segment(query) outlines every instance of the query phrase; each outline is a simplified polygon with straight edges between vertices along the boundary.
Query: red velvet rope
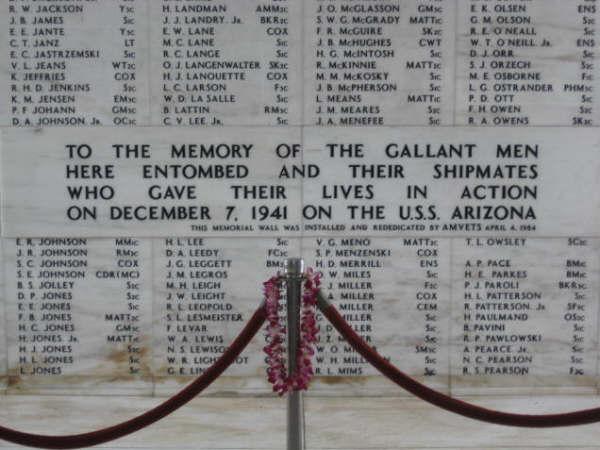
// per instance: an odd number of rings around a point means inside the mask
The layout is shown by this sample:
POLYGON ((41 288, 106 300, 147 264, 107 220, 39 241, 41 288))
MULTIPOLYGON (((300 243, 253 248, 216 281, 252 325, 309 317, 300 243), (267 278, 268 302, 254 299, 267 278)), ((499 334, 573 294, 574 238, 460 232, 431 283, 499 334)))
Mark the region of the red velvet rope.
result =
POLYGON ((383 358, 362 339, 344 319, 333 305, 324 305, 321 300, 319 307, 330 322, 355 350, 384 375, 392 381, 421 399, 443 409, 474 419, 497 424, 521 427, 541 428, 571 426, 600 422, 600 408, 596 408, 565 413, 539 415, 515 414, 493 410, 474 405, 448 396, 432 389, 418 382, 402 372, 383 358))
POLYGON ((26 433, 3 427, 0 427, 0 439, 26 446, 51 449, 70 449, 93 446, 117 439, 144 428, 170 414, 190 401, 207 387, 227 369, 236 359, 260 329, 266 319, 264 306, 261 306, 254 314, 241 332, 219 359, 200 376, 178 393, 161 404, 145 413, 125 422, 93 432, 62 436, 50 436, 26 433))

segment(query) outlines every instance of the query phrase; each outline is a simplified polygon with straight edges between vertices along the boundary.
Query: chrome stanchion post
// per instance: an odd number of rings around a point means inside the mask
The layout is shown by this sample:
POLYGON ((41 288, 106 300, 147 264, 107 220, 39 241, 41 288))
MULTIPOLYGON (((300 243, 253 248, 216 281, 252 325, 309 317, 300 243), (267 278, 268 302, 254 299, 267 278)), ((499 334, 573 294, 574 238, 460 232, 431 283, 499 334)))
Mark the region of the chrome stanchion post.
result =
MULTIPOLYGON (((287 258, 285 268, 287 295, 286 294, 287 308, 287 328, 288 372, 290 375, 296 372, 297 368, 297 359, 300 341, 300 318, 304 261, 300 258, 287 258)), ((287 450, 304 450, 304 425, 302 392, 294 390, 289 392, 288 396, 287 413, 287 450)))

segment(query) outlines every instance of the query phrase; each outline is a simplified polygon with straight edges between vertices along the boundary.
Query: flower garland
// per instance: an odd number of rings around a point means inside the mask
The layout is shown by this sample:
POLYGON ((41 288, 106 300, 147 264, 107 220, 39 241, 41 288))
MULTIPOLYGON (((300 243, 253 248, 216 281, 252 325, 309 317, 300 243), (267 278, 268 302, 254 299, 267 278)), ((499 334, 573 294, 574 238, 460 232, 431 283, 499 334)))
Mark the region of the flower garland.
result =
POLYGON ((300 341, 297 365, 297 375, 294 379, 293 390, 306 390, 310 381, 314 374, 312 363, 312 357, 315 352, 315 345, 318 339, 318 333, 319 329, 316 320, 316 313, 317 297, 320 286, 320 273, 315 273, 310 267, 306 273, 304 287, 304 292, 302 298, 302 303, 300 333, 300 341))
POLYGON ((275 276, 264 283, 264 288, 265 306, 267 318, 267 335, 266 333, 267 344, 264 348, 267 358, 268 367, 267 372, 268 381, 273 385, 273 390, 281 395, 288 391, 287 371, 283 354, 284 350, 283 348, 284 338, 286 331, 285 327, 281 325, 278 310, 281 297, 281 292, 279 286, 280 276, 275 276))
POLYGON ((278 275, 269 279, 264 284, 265 305, 267 317, 267 344, 264 348, 267 358, 268 367, 267 372, 268 381, 273 385, 273 391, 283 395, 291 390, 306 390, 314 373, 312 365, 312 357, 315 353, 314 346, 318 339, 318 328, 316 320, 316 310, 317 296, 320 285, 320 274, 316 273, 310 268, 305 274, 304 291, 302 298, 300 334, 300 339, 296 372, 288 375, 284 354, 284 346, 286 331, 286 327, 281 324, 279 313, 279 306, 281 298, 280 282, 282 277, 278 275))

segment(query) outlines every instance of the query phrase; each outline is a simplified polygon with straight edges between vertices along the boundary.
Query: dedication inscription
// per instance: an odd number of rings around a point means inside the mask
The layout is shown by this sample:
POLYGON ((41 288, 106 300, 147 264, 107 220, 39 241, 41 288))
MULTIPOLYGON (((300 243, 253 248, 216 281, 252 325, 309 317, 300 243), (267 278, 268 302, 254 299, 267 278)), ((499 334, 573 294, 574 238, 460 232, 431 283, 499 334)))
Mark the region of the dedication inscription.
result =
MULTIPOLYGON (((450 393, 597 393, 598 382, 599 222, 600 139, 598 135, 597 0, 453 0, 317 0, 187 1, 165 0, 5 1, 0 4, 5 27, 0 43, 0 89, 3 303, 0 313, 0 384, 7 392, 168 394, 212 364, 258 305, 260 283, 281 268, 285 257, 299 255, 324 274, 324 288, 354 328, 388 358, 428 384, 450 393)), ((322 393, 399 395, 322 320, 313 390, 322 393)), ((256 340, 212 389, 213 393, 267 393, 261 344, 256 340)))

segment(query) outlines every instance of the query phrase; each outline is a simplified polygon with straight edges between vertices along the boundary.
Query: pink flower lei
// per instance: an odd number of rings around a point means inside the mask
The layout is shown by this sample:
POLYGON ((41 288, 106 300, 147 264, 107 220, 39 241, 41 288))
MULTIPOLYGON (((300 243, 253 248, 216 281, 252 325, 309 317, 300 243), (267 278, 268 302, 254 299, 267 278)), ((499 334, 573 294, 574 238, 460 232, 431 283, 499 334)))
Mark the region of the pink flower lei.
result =
POLYGON ((267 344, 264 348, 267 358, 268 367, 267 372, 268 381, 273 385, 273 391, 283 395, 291 390, 306 390, 313 376, 312 357, 315 352, 314 348, 318 338, 318 328, 316 320, 316 310, 317 296, 320 285, 320 275, 309 268, 305 273, 304 290, 302 298, 300 334, 300 340, 296 373, 292 375, 288 374, 284 353, 284 347, 286 328, 281 323, 279 313, 279 304, 281 299, 280 276, 274 276, 264 283, 265 306, 267 315, 267 331, 266 336, 267 344))

